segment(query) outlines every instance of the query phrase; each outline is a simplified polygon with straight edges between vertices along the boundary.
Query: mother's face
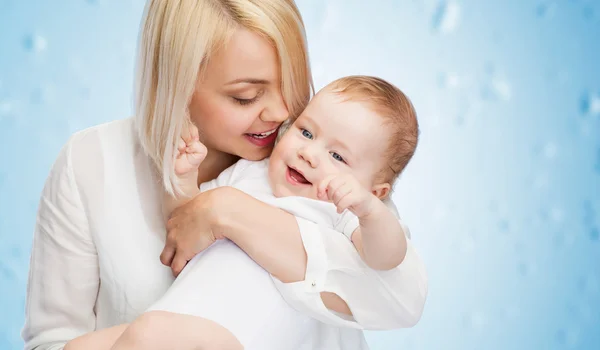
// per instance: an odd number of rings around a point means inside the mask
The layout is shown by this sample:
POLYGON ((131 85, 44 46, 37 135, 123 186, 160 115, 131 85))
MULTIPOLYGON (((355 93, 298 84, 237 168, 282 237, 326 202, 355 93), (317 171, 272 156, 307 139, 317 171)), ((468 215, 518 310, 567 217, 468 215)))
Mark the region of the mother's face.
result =
POLYGON ((280 69, 276 52, 269 42, 256 33, 240 28, 234 34, 229 42, 209 59, 204 75, 198 82, 189 107, 191 118, 200 131, 200 137, 208 149, 232 154, 251 160, 260 160, 270 155, 277 134, 277 130, 283 121, 288 118, 288 111, 283 99, 280 88, 280 69))

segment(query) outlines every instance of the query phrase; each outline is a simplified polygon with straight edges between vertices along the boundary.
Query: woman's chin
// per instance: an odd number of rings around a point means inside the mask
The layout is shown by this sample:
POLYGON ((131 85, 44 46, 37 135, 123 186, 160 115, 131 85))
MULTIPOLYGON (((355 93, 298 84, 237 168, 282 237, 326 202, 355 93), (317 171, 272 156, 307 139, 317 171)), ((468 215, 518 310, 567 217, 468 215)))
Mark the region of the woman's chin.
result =
POLYGON ((268 147, 270 148, 266 148, 258 150, 244 152, 238 155, 242 158, 252 161, 259 161, 269 157, 272 151, 272 147, 268 147))

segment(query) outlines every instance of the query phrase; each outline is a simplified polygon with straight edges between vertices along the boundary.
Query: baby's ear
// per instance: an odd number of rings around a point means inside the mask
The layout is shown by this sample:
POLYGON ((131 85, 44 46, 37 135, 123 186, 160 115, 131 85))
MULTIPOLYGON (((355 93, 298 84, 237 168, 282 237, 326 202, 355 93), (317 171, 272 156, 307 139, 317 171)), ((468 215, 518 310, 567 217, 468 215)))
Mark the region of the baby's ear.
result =
POLYGON ((391 187, 392 186, 388 183, 385 183, 381 184, 377 184, 372 187, 372 193, 377 197, 382 200, 386 198, 389 194, 391 187))

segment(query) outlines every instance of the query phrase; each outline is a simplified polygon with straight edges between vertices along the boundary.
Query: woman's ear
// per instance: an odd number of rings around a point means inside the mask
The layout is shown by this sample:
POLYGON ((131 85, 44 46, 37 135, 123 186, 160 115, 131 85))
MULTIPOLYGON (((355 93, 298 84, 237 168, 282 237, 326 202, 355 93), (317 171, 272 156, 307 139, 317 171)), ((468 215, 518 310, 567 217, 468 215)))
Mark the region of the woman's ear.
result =
POLYGON ((386 198, 389 194, 391 187, 392 186, 388 183, 384 183, 382 184, 378 184, 373 186, 372 189, 372 193, 377 197, 382 200, 386 198))

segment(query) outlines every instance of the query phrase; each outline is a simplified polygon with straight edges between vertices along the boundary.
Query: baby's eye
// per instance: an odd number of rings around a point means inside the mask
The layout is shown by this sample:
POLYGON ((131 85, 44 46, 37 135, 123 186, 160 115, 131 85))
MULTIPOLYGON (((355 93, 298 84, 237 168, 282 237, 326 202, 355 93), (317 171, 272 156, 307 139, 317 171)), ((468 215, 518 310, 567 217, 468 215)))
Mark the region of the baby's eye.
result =
POLYGON ((335 160, 338 161, 346 163, 345 162, 345 161, 342 156, 335 152, 330 152, 330 153, 335 160))
POLYGON ((311 132, 305 129, 301 129, 302 135, 307 138, 309 139, 313 139, 313 136, 311 132))

